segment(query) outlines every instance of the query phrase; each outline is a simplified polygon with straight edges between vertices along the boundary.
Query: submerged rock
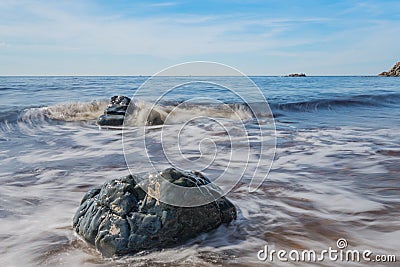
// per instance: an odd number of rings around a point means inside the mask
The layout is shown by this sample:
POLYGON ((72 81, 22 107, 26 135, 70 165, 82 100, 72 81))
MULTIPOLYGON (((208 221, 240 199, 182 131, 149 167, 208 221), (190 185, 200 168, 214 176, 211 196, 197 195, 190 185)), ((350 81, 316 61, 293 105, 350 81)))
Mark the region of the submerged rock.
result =
POLYGON ((112 106, 118 105, 119 106, 128 106, 130 104, 131 100, 129 97, 123 96, 113 96, 112 98, 111 96, 109 107, 112 106))
POLYGON ((100 126, 122 126, 126 117, 131 115, 128 125, 132 122, 132 125, 163 125, 166 115, 162 110, 139 107, 132 103, 129 109, 129 114, 127 114, 128 108, 131 102, 131 99, 125 96, 114 96, 110 99, 108 107, 105 110, 103 115, 98 118, 97 123, 100 126))
POLYGON ((104 114, 99 117, 97 121, 97 124, 101 126, 119 126, 123 125, 124 120, 125 116, 123 115, 112 115, 104 114))
POLYGON ((119 126, 123 125, 125 114, 131 101, 131 99, 125 96, 114 96, 110 99, 108 107, 105 109, 104 114, 99 117, 97 121, 97 124, 101 126, 119 126))
MULTIPOLYGON (((102 186, 88 191, 82 200, 73 220, 73 226, 76 232, 82 236, 86 241, 94 245, 105 256, 110 257, 116 255, 132 254, 142 250, 159 249, 175 245, 198 235, 216 228, 223 223, 227 224, 236 218, 236 208, 227 198, 221 197, 207 204, 194 207, 179 207, 166 204, 153 197, 168 193, 168 187, 163 187, 161 184, 167 181, 175 185, 197 188, 201 190, 201 185, 205 185, 211 182, 199 172, 181 172, 173 168, 169 168, 160 173, 148 175, 144 178, 149 183, 156 186, 150 197, 137 183, 139 177, 130 175, 121 178, 108 181, 102 186)), ((201 193, 206 195, 208 190, 201 193)))
POLYGON ((388 77, 392 76, 396 77, 400 77, 400 62, 397 62, 392 68, 392 69, 387 72, 385 71, 379 74, 379 76, 384 76, 388 77))

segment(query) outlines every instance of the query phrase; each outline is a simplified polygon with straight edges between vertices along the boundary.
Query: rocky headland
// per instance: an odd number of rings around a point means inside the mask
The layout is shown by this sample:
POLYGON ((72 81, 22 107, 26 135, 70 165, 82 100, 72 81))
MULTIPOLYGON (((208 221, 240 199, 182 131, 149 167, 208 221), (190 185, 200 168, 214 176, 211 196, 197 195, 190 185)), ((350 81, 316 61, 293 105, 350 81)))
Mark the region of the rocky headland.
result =
POLYGON ((400 77, 400 62, 397 62, 389 71, 385 71, 379 74, 379 76, 392 77, 400 77))
POLYGON ((306 74, 304 73, 292 73, 294 74, 290 74, 283 77, 306 77, 306 74))

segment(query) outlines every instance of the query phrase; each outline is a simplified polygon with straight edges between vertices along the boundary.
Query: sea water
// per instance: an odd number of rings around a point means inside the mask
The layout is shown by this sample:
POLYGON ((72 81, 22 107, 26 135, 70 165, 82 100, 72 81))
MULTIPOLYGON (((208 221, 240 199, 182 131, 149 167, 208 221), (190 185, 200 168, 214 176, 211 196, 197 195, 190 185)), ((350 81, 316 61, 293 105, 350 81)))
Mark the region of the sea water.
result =
MULTIPOLYGON (((123 128, 98 128, 96 118, 103 113, 109 98, 114 95, 133 96, 147 77, 0 77, 0 262, 2 266, 193 266, 229 265, 246 266, 286 265, 281 262, 260 262, 256 253, 267 245, 272 249, 325 249, 336 246, 336 239, 345 238, 352 249, 368 249, 377 254, 398 254, 400 231, 400 79, 381 77, 312 77, 296 78, 274 77, 249 77, 259 87, 269 104, 272 114, 258 114, 262 121, 254 120, 255 112, 233 95, 204 84, 188 84, 165 97, 158 107, 167 112, 188 99, 203 97, 217 102, 193 101, 176 110, 167 125, 150 128, 143 132, 145 121, 138 119, 128 127, 129 139, 123 141, 123 128), (251 175, 244 176, 227 196, 238 208, 238 219, 232 223, 171 248, 112 259, 103 258, 93 247, 80 239, 72 230, 72 218, 85 192, 107 180, 129 174, 126 159, 136 163, 128 165, 133 173, 144 173, 174 165, 188 169, 198 169, 211 179, 225 171, 236 179, 240 169, 249 164, 254 167, 260 156, 264 152, 273 163, 268 176, 256 192, 250 193, 248 185, 251 175), (271 137, 263 144, 257 137, 260 131, 271 137), (147 134, 146 152, 142 148, 143 133, 147 134), (239 156, 231 157, 231 149, 238 149, 239 156), (162 132, 164 146, 157 141, 162 132), (128 157, 124 154, 124 146, 129 146, 128 157), (264 144, 266 149, 259 149, 264 144)), ((153 93, 134 98, 140 109, 151 108, 157 94, 157 87, 153 93)), ((165 77, 160 83, 179 83, 182 77, 165 77)), ((270 166, 268 161, 256 167, 268 172, 270 166)), ((223 80, 235 79, 231 77, 217 77, 223 80)))

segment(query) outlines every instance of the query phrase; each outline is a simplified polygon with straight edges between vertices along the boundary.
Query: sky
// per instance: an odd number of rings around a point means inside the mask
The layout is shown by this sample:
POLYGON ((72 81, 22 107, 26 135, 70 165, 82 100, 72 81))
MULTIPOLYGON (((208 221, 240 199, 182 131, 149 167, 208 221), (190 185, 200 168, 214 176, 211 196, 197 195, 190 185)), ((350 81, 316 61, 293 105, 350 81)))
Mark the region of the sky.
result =
POLYGON ((0 75, 151 75, 172 65, 190 61, 212 61, 229 65, 248 75, 280 75, 303 72, 309 75, 374 75, 391 68, 400 58, 400 1, 323 1, 252 0, 246 1, 198 1, 174 0, 168 1, 92 0, 26 1, 0 0, 0 75))

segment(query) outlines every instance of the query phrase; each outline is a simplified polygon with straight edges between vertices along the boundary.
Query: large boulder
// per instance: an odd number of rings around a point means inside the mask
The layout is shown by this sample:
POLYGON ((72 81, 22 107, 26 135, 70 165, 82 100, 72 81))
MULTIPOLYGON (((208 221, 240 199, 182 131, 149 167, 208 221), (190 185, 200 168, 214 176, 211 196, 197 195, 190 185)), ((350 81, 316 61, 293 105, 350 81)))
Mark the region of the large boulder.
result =
POLYGON ((388 77, 392 76, 396 77, 400 77, 400 62, 397 62, 392 68, 392 69, 387 72, 388 71, 385 71, 379 74, 379 76, 384 76, 388 77))
MULTIPOLYGON (((222 224, 227 224, 236 218, 236 208, 226 197, 220 197, 200 206, 186 207, 172 206, 161 201, 155 196, 167 195, 173 191, 161 185, 166 182, 196 190, 206 197, 210 190, 202 190, 202 186, 210 185, 210 181, 199 172, 180 172, 172 167, 156 174, 150 174, 141 179, 137 176, 130 175, 118 179, 110 180, 100 187, 94 188, 86 193, 73 219, 73 226, 76 232, 88 242, 94 245, 104 256, 109 257, 116 255, 132 254, 144 250, 159 249, 176 245, 200 234, 216 228, 222 224), (152 193, 147 194, 137 182, 145 181, 147 185, 157 185, 152 193)), ((194 197, 196 194, 188 194, 194 197)))

